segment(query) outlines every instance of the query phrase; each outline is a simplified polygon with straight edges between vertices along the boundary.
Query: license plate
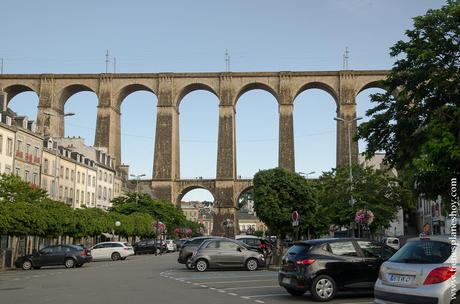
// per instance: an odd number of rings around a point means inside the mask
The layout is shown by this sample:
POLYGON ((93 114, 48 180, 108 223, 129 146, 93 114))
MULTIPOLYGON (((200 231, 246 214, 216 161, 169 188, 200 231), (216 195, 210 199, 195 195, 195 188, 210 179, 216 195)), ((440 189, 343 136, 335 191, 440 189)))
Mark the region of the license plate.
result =
POLYGON ((290 284, 291 283, 291 279, 289 278, 283 278, 282 281, 282 283, 286 284, 290 284))
POLYGON ((389 281, 393 283, 407 284, 411 284, 414 278, 414 276, 399 275, 391 274, 389 276, 389 281))

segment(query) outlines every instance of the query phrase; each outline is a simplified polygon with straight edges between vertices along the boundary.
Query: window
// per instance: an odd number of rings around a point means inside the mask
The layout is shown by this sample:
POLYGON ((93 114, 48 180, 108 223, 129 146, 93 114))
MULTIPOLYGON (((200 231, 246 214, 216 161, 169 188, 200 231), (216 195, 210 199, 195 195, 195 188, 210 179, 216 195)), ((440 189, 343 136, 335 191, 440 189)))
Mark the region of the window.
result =
POLYGON ((86 199, 88 205, 90 202, 90 192, 87 192, 86 199))
POLYGON ((74 181, 75 177, 75 173, 74 170, 71 170, 71 181, 74 181))
POLYGON ((107 172, 104 172, 104 181, 107 182, 107 172))
POLYGON ((31 146, 32 145, 28 144, 26 146, 26 152, 25 150, 26 154, 30 154, 31 152, 31 146))
POLYGON ((99 170, 99 180, 102 180, 102 172, 103 171, 99 170))
POLYGON ((424 264, 435 264, 446 263, 451 255, 452 251, 451 244, 446 242, 439 241, 433 240, 414 240, 407 243, 389 259, 390 262, 399 263, 424 264))
POLYGON ((98 199, 101 199, 102 195, 102 188, 100 185, 98 188, 98 199))
POLYGON ((21 140, 17 140, 17 142, 16 151, 21 152, 22 148, 22 142, 21 140))
POLYGON ((59 199, 62 199, 63 195, 63 186, 59 186, 59 199))
POLYGON ((63 177, 64 171, 64 170, 63 166, 60 166, 60 177, 63 177))
POLYGON ((68 196, 68 187, 65 187, 64 192, 64 197, 67 198, 68 196))
POLYGON ((68 179, 69 179, 69 170, 67 167, 65 170, 65 178, 68 179))
POLYGON ((47 179, 45 178, 43 178, 42 183, 43 189, 48 190, 48 186, 47 179))
POLYGON ((37 157, 41 156, 39 154, 39 148, 37 147, 35 147, 35 157, 39 158, 37 157))
POLYGON ((388 248, 382 245, 374 242, 366 241, 358 241, 358 245, 359 245, 363 253, 364 257, 368 258, 372 258, 387 259, 393 255, 393 252, 388 248))
POLYGON ((13 153, 13 139, 11 138, 7 138, 7 155, 11 157, 13 153))
POLYGON ((76 192, 76 202, 79 203, 80 196, 80 192, 78 189, 76 192))
POLYGON ((112 174, 109 174, 109 183, 112 183, 112 174))
POLYGON ((91 195, 91 201, 94 205, 95 201, 95 195, 93 192, 91 195))
POLYGON ((210 242, 206 245, 207 250, 208 249, 214 249, 219 248, 219 241, 212 241, 210 242))
POLYGON ((87 185, 90 186, 91 186, 91 177, 88 173, 87 178, 87 185))
POLYGON ((39 184, 38 183, 38 175, 35 171, 33 174, 32 184, 33 183, 35 185, 39 184))
POLYGON ((54 199, 55 196, 56 188, 54 179, 51 184, 51 194, 54 199))
POLYGON ((225 250, 229 250, 236 251, 237 248, 240 247, 239 245, 233 242, 223 241, 221 241, 220 244, 220 249, 225 250))
POLYGON ((86 174, 82 173, 82 179, 81 179, 83 186, 85 183, 85 175, 86 174))
POLYGON ((48 174, 49 168, 49 160, 45 158, 44 160, 43 169, 43 173, 48 174))
POLYGON ((108 192, 108 198, 109 200, 112 199, 112 191, 109 187, 108 192))
POLYGON ((81 178, 80 172, 77 172, 77 183, 80 183, 80 176, 81 178))
POLYGON ((24 179, 25 181, 29 181, 29 171, 27 170, 25 170, 24 175, 24 179))
POLYGON ((0 135, 0 154, 2 154, 3 146, 3 135, 0 135))
POLYGON ((107 189, 108 188, 104 187, 103 195, 103 199, 106 200, 107 198, 107 189))
POLYGON ((352 242, 350 241, 347 241, 343 242, 331 242, 329 245, 330 251, 334 254, 340 256, 349 256, 353 257, 357 256, 357 254, 352 242))
POLYGON ((92 178, 92 186, 95 187, 96 187, 96 179, 94 175, 92 178))

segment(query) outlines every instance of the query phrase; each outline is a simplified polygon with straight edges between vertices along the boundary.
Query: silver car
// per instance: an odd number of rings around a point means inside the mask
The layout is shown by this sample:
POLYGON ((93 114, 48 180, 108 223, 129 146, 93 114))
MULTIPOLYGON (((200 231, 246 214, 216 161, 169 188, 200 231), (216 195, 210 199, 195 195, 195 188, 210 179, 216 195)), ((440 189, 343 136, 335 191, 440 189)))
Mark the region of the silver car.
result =
POLYGON ((265 260, 264 255, 250 249, 243 243, 230 239, 211 239, 202 243, 201 245, 193 255, 192 260, 192 265, 194 265, 196 270, 202 272, 210 268, 227 268, 244 267, 249 270, 253 271, 265 265, 265 260))
MULTIPOLYGON (((457 257, 460 257, 460 250, 459 246, 453 246, 451 241, 455 242, 455 238, 449 240, 448 236, 426 236, 418 238, 411 239, 397 252, 386 262, 381 265, 378 279, 375 284, 374 295, 376 304, 413 303, 443 304, 460 303, 459 299, 453 300, 459 291, 460 283, 460 279, 456 274, 456 269, 459 264, 457 257)), ((460 242, 459 238, 456 242, 460 242)))

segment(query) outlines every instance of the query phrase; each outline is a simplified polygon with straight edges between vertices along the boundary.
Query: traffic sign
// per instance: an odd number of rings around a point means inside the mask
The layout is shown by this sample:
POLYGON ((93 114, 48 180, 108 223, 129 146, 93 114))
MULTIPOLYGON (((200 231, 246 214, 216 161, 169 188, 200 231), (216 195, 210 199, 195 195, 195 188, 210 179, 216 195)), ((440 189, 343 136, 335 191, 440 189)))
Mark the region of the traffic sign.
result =
POLYGON ((291 215, 292 222, 298 222, 299 218, 299 213, 297 211, 293 211, 291 215))

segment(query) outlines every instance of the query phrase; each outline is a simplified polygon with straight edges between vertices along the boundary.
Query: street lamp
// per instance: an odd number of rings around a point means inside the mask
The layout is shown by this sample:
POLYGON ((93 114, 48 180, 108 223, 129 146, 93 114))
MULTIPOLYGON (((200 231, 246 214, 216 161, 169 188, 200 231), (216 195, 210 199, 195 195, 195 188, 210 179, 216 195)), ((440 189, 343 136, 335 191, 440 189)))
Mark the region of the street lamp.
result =
MULTIPOLYGON (((53 192, 53 198, 57 200, 58 198, 58 187, 56 181, 57 175, 58 157, 57 159, 58 153, 58 148, 56 145, 55 154, 55 161, 53 177, 53 183, 54 185, 52 190, 53 192)), ((48 112, 44 111, 43 114, 49 117, 53 116, 54 117, 60 117, 73 116, 76 114, 72 112, 60 114, 55 114, 48 112)), ((49 134, 49 128, 48 130, 48 136, 49 134)))
MULTIPOLYGON (((117 227, 121 226, 121 222, 119 221, 115 221, 115 227, 119 228, 117 227)), ((113 227, 112 229, 112 241, 114 241, 114 235, 115 231, 113 227)))
MULTIPOLYGON (((353 196, 352 192, 353 188, 352 182, 353 183, 352 167, 352 163, 351 142, 351 123, 362 119, 362 117, 357 117, 353 119, 349 120, 345 120, 345 119, 339 117, 335 117, 334 120, 342 122, 346 124, 347 125, 348 143, 348 151, 349 169, 350 189, 350 204, 353 208, 354 202, 353 196)), ((352 236, 354 236, 354 232, 352 229, 352 236)))
POLYGON ((308 173, 300 172, 299 173, 299 174, 305 176, 305 179, 309 180, 307 179, 309 179, 309 175, 315 174, 316 172, 314 171, 312 171, 308 173))
POLYGON ((146 176, 146 174, 137 175, 131 174, 130 175, 131 177, 135 177, 136 179, 136 206, 138 202, 139 190, 139 178, 142 177, 146 176))

